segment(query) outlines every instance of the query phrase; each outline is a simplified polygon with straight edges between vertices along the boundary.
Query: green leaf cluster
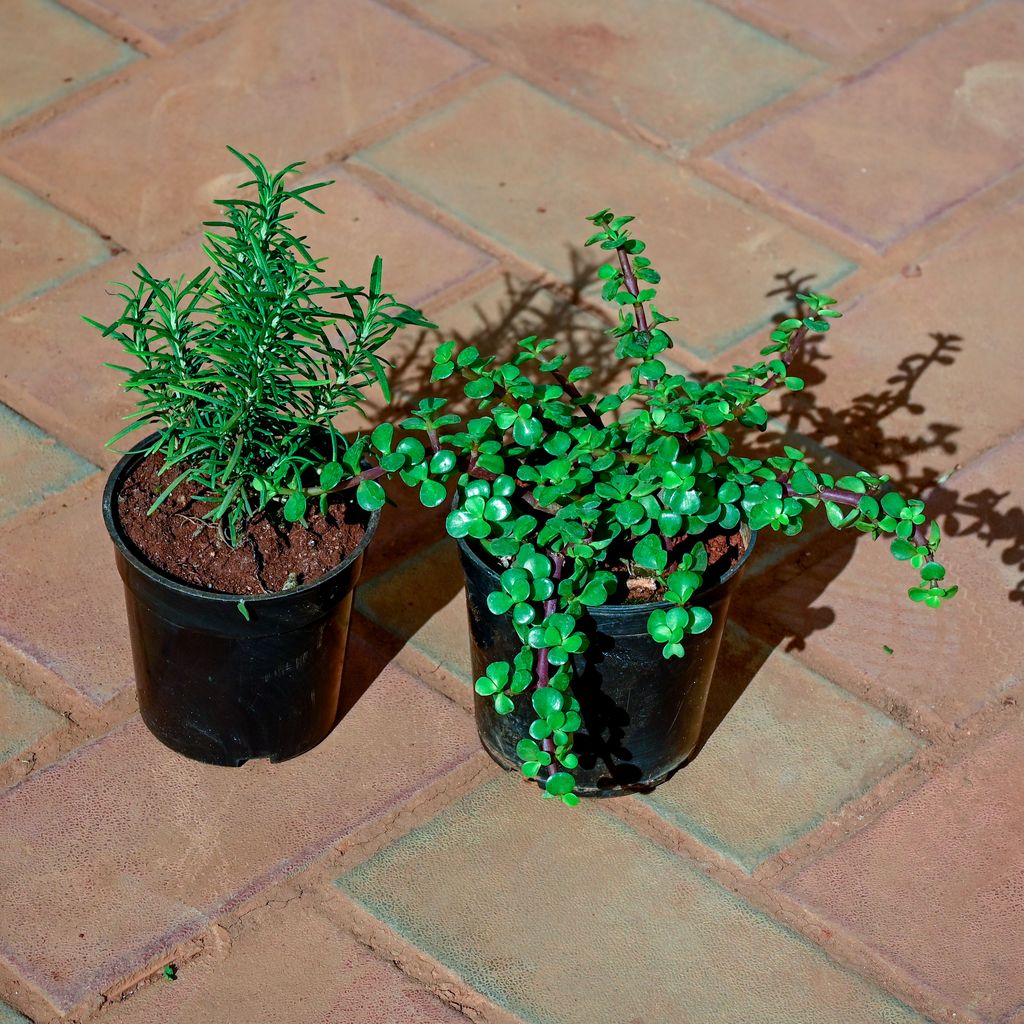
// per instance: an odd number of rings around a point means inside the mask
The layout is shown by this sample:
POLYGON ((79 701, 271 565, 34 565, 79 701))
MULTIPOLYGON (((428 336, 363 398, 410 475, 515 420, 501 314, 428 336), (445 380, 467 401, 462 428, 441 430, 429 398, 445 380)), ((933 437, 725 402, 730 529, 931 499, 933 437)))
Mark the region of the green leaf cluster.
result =
POLYGON ((246 194, 217 201, 223 218, 206 223, 204 250, 211 264, 193 276, 175 281, 158 277, 140 264, 134 272, 135 283, 118 285, 124 311, 111 324, 85 320, 119 342, 132 365, 113 367, 125 373, 124 388, 139 397, 136 412, 108 444, 114 445, 142 426, 156 426, 157 438, 145 451, 162 454, 168 485, 153 505, 154 509, 185 480, 200 483, 210 508, 206 518, 223 523, 234 544, 243 521, 271 505, 288 521, 302 520, 312 499, 325 508, 329 492, 357 483, 357 501, 369 511, 383 504, 383 491, 377 481, 360 479, 366 440, 347 441, 333 422, 339 414, 360 406, 365 390, 378 386, 388 398, 387 361, 380 350, 398 329, 411 325, 433 327, 420 313, 382 290, 382 259, 374 259, 368 288, 323 279, 321 259, 314 258, 292 225, 297 206, 323 213, 307 196, 331 181, 288 187, 285 181, 303 165, 296 162, 273 174, 258 157, 231 150, 253 176, 239 187, 246 194))

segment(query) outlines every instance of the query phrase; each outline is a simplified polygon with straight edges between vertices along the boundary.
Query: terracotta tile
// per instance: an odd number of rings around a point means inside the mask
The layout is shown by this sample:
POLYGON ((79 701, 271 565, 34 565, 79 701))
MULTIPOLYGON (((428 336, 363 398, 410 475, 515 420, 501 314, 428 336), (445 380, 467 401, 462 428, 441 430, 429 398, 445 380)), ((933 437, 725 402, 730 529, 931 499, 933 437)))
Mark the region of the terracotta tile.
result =
POLYGON ((817 347, 820 357, 798 366, 807 388, 781 398, 781 419, 792 428, 814 436, 872 470, 930 485, 937 476, 971 459, 1024 426, 1024 418, 1014 375, 1005 371, 1017 358, 1018 324, 1004 297, 1017 286, 1016 266, 1024 257, 1024 202, 1017 202, 907 270, 912 276, 896 275, 849 305, 838 288, 839 307, 846 315, 817 347))
POLYGON ((360 587, 356 597, 358 609, 374 622, 458 678, 469 682, 471 671, 463 575, 455 542, 446 538, 360 587))
POLYGON ((111 1024, 237 1024, 241 1021, 274 1021, 304 1024, 465 1024, 465 1018, 409 979, 389 963, 378 959, 308 906, 311 900, 304 899, 276 912, 259 913, 257 926, 233 929, 229 953, 222 959, 207 955, 180 967, 174 983, 155 982, 104 1011, 111 1024))
POLYGON ((571 812, 540 799, 534 788, 504 778, 482 787, 335 883, 373 914, 503 1008, 529 1022, 552 1021, 552 1007, 563 1024, 592 1024, 595 1020, 677 1024, 681 1006, 693 1021, 785 1020, 789 1024, 824 1021, 921 1021, 918 1016, 862 979, 835 966, 822 953, 705 877, 694 867, 647 841, 617 820, 586 806, 571 812), (644 978, 644 984, 622 983, 629 978, 644 978))
POLYGON ((465 0, 414 0, 416 7, 440 23, 472 33, 501 48, 501 60, 551 80, 575 102, 593 105, 613 116, 644 127, 676 146, 683 146, 789 91, 821 66, 818 61, 711 5, 690 2, 654 6, 637 0, 612 5, 590 2, 569 7, 528 0, 511 9, 465 0), (736 67, 744 67, 745 74, 735 74, 736 67))
POLYGON ((91 231, 5 178, 0 177, 0 223, 2 227, 0 238, 0 278, 5 283, 0 296, 0 310, 38 294, 107 259, 109 253, 102 241, 91 231))
POLYGON ((959 765, 937 771, 924 786, 792 880, 786 888, 803 903, 857 937, 952 1003, 993 1022, 1003 1020, 1024 1004, 1024 905, 1020 883, 1024 875, 1024 806, 1019 799, 1021 774, 1024 770, 1024 732, 1019 721, 959 765))
POLYGON ((1024 451, 1022 434, 952 478, 929 502, 933 513, 947 532, 939 552, 950 582, 959 583, 962 592, 938 610, 911 603, 905 591, 918 580, 915 571, 891 558, 887 542, 858 541, 852 556, 844 547, 773 591, 765 611, 799 641, 801 659, 843 686, 877 688, 890 697, 898 717, 919 706, 953 725, 996 699, 1021 679, 1021 660, 1017 638, 1020 600, 1024 587, 1020 542, 1024 500, 1019 471, 1024 451))
POLYGON ((856 4, 846 5, 824 4, 811 0, 727 0, 726 6, 740 15, 749 14, 765 19, 785 37, 792 31, 805 33, 841 54, 850 55, 874 48, 910 30, 922 31, 941 21, 961 13, 973 4, 975 0, 905 0, 897 5, 884 0, 861 0, 856 4))
POLYGON ((796 205, 881 250, 900 237, 1007 174, 1023 162, 1017 128, 1021 116, 1022 72, 1019 57, 1024 39, 1024 12, 1016 2, 990 3, 878 66, 869 74, 844 85, 723 150, 718 158, 796 205))
POLYGON ((15 756, 64 722, 61 716, 0 676, 0 762, 15 756))
POLYGON ((236 770, 189 762, 160 745, 136 718, 0 797, 0 863, 13 904, 0 925, 0 951, 61 1011, 139 968, 157 953, 198 932, 219 913, 313 861, 341 837, 378 816, 466 758, 475 746, 469 717, 403 673, 387 669, 325 742, 309 754, 285 763, 250 762, 236 770))
MULTIPOLYGON (((122 392, 120 385, 123 375, 103 365, 106 361, 117 363, 122 350, 81 319, 84 314, 104 323, 114 319, 121 308, 111 282, 131 282, 136 259, 125 254, 80 277, 0 316, 0 391, 5 399, 47 430, 103 465, 111 465, 119 456, 103 448, 106 441, 123 426, 122 419, 134 409, 134 399, 122 392)), ((176 258, 164 259, 150 269, 170 276, 185 273, 195 262, 194 254, 179 246, 176 258)))
POLYGON ((157 0, 92 0, 93 6, 118 17, 165 45, 170 45, 194 31, 222 19, 228 14, 243 7, 243 0, 178 0, 170 5, 157 0))
POLYGON ((101 518, 101 497, 104 480, 98 477, 67 495, 50 498, 39 516, 21 516, 0 533, 0 564, 3 570, 3 586, 0 590, 0 641, 60 678, 95 705, 101 705, 134 684, 121 581, 115 568, 113 550, 101 518))
POLYGON ((0 404, 0 523, 95 472, 96 467, 63 446, 6 406, 0 404))
POLYGON ((151 251, 169 243, 214 213, 211 200, 246 177, 223 147, 225 141, 258 154, 273 167, 295 159, 313 159, 471 67, 475 61, 463 51, 368 0, 291 0, 251 4, 249 13, 215 37, 166 59, 152 61, 128 83, 111 89, 13 141, 5 152, 47 188, 60 192, 78 209, 133 251, 151 251), (381 77, 377 58, 387 52, 390 72, 381 77))
POLYGON ((367 285, 375 255, 383 256, 383 287, 405 303, 420 306, 435 295, 466 280, 494 263, 493 258, 389 197, 368 187, 338 165, 331 165, 309 176, 309 180, 334 180, 334 184, 308 197, 326 212, 322 216, 303 210, 295 220, 313 255, 326 257, 323 275, 325 279, 367 285))
POLYGON ((644 800, 657 812, 736 862, 749 871, 820 824, 825 816, 868 790, 916 752, 918 742, 881 713, 818 678, 783 653, 772 650, 733 627, 727 632, 719 657, 705 720, 705 734, 718 724, 694 760, 644 800))
POLYGON ((130 47, 111 37, 81 17, 49 0, 11 0, 5 5, 3 22, 0 26, 0 51, 5 55, 0 71, 0 125, 38 108, 45 105, 136 58, 137 54, 130 47))
POLYGON ((361 160, 430 199, 521 256, 568 280, 578 273, 578 264, 601 261, 593 251, 581 249, 590 227, 583 218, 604 206, 637 215, 636 233, 649 242, 649 255, 664 277, 657 307, 683 319, 674 335, 677 342, 703 358, 725 349, 768 322, 779 304, 764 294, 774 286, 773 274, 795 267, 815 273, 823 289, 853 269, 845 259, 695 177, 675 163, 637 145, 519 81, 505 77, 493 81, 358 155, 361 160), (472 150, 448 144, 456 138, 474 138, 472 150), (728 303, 712 301, 712 295, 729 294, 728 303))

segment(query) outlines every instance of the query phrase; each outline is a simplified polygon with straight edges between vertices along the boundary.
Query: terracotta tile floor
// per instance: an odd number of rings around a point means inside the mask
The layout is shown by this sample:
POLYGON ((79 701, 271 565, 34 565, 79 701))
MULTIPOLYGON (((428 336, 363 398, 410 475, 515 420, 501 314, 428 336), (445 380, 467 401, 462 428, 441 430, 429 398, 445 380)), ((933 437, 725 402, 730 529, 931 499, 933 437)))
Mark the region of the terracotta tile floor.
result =
MULTIPOLYGON (((1014 305, 1024 250, 1024 5, 1013 0, 824 4, 809 0, 668 0, 484 3, 474 0, 8 0, 0 31, 0 1022, 392 1024, 470 1019, 505 1024, 873 1024, 878 1021, 989 1024, 1024 1021, 1024 835, 1021 611, 1024 606, 1024 421, 1014 305), (197 224, 236 180, 225 142, 338 179, 313 238, 342 277, 358 278, 382 251, 394 285, 452 332, 494 352, 523 334, 561 330, 580 354, 606 351, 583 250, 584 216, 607 204, 636 215, 666 280, 666 310, 681 316, 675 360, 690 371, 717 371, 751 355, 793 281, 833 291, 850 314, 803 368, 811 391, 781 398, 768 436, 800 436, 826 462, 840 455, 927 491, 949 536, 947 560, 966 587, 946 614, 911 606, 885 553, 816 530, 796 542, 765 544, 748 576, 714 686, 701 754, 657 793, 566 809, 546 804, 482 755, 473 728, 460 568, 435 516, 404 501, 387 513, 356 605, 348 671, 372 685, 324 745, 295 763, 222 769, 187 763, 156 744, 136 717, 119 586, 97 513, 108 437, 127 406, 104 362, 114 355, 77 317, 111 308, 103 287, 141 259, 172 275, 198 261, 197 224)), ((419 335, 396 344, 398 404, 409 403, 433 339, 419 335)))

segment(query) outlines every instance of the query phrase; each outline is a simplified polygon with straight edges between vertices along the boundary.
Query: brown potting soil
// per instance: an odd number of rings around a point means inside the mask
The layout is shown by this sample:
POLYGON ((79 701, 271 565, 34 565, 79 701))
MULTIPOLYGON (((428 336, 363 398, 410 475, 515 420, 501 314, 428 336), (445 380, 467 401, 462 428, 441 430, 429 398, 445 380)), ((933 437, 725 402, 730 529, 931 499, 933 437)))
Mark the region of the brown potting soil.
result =
MULTIPOLYGON (((708 559, 708 567, 703 576, 709 584, 725 575, 743 556, 745 549, 744 540, 740 530, 727 534, 715 534, 695 538, 691 541, 685 539, 672 548, 669 554, 669 562, 665 575, 669 576, 677 568, 680 558, 699 541, 704 543, 708 559)), ((625 594, 620 596, 621 603, 630 604, 646 603, 661 600, 666 589, 651 578, 627 575, 629 571, 625 564, 609 567, 621 579, 625 578, 625 594)))
POLYGON ((358 546, 365 533, 366 514, 354 503, 351 491, 339 492, 330 499, 325 516, 321 514, 317 502, 310 502, 305 525, 285 522, 278 507, 255 515, 239 534, 235 548, 230 545, 216 524, 202 518, 213 506, 197 499, 207 493, 201 485, 190 480, 179 485, 151 516, 147 514, 155 499, 184 467, 176 466, 161 477, 162 455, 151 455, 140 460, 125 478, 117 496, 117 514, 123 529, 144 560, 168 576, 201 589, 238 596, 257 596, 311 583, 341 563, 358 546))

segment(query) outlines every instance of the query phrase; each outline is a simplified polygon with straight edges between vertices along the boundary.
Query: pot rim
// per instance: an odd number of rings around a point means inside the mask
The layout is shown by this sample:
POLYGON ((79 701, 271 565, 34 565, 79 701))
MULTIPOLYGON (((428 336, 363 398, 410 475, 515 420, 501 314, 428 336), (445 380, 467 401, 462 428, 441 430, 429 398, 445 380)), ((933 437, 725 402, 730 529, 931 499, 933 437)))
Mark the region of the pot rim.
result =
MULTIPOLYGON (((289 590, 270 594, 254 595, 230 594, 203 589, 176 579, 157 569, 139 556, 125 534, 114 510, 114 495, 128 470, 138 460, 148 453, 140 450, 125 453, 110 472, 103 491, 102 506, 104 522, 111 539, 121 555, 138 571, 151 580, 181 595, 201 598, 215 602, 236 605, 243 600, 246 606, 266 604, 281 600, 291 600, 325 584, 341 573, 365 552, 375 533, 381 514, 379 509, 370 513, 363 537, 355 549, 339 564, 313 581, 289 590)), ((159 436, 155 432, 138 443, 143 445, 159 436)))
MULTIPOLYGON (((744 522, 739 528, 747 533, 745 551, 736 563, 729 568, 726 573, 708 586, 702 586, 694 595, 708 592, 726 584, 744 568, 755 546, 759 531, 752 530, 744 522)), ((619 614, 638 613, 646 609, 650 610, 665 609, 675 606, 673 602, 665 601, 657 601, 629 604, 607 604, 588 609, 592 613, 615 615, 619 614)), ((458 538, 457 543, 466 556, 488 573, 498 579, 499 573, 483 559, 469 542, 469 538, 458 538)))

